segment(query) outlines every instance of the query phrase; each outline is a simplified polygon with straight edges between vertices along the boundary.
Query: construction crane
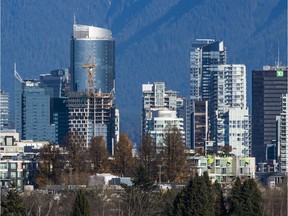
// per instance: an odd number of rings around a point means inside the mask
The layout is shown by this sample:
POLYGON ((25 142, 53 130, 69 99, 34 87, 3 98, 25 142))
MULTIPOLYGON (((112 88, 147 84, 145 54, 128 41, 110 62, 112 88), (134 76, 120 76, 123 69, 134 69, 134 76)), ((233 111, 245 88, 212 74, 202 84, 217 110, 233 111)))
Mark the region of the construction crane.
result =
POLYGON ((90 69, 88 71, 88 78, 87 82, 88 84, 88 88, 89 92, 94 92, 94 76, 93 69, 96 68, 97 65, 95 64, 93 64, 92 59, 92 55, 90 55, 90 62, 91 63, 82 65, 82 68, 86 69, 90 69))

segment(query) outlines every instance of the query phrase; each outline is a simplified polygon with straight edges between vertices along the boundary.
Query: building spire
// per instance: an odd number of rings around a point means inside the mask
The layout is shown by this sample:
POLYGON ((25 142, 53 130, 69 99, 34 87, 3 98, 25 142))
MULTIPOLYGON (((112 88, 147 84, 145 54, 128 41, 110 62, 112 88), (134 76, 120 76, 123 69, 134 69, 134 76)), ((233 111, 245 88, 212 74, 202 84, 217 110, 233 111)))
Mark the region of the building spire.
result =
POLYGON ((278 44, 278 53, 277 64, 277 68, 281 67, 280 66, 280 62, 279 51, 279 41, 278 44))
POLYGON ((74 12, 74 25, 76 25, 76 16, 74 12))

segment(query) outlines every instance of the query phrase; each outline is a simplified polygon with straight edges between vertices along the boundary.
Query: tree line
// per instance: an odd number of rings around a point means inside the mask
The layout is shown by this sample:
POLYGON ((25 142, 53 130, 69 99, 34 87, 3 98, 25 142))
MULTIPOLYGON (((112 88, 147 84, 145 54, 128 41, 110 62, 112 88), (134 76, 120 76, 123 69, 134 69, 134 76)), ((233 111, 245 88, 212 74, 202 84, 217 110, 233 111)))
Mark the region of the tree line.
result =
POLYGON ((39 168, 36 178, 36 185, 40 188, 45 188, 46 185, 61 184, 87 184, 88 176, 98 173, 111 173, 120 176, 132 177, 148 183, 153 183, 161 179, 164 182, 184 182, 188 180, 191 174, 188 163, 186 159, 186 148, 180 132, 177 128, 170 127, 167 131, 163 138, 162 147, 156 148, 151 138, 148 134, 144 136, 141 143, 138 148, 137 157, 132 155, 132 144, 128 136, 124 133, 120 136, 119 141, 116 143, 113 157, 108 152, 103 137, 99 136, 92 138, 87 148, 83 146, 83 141, 80 136, 77 139, 77 133, 69 134, 64 141, 64 148, 62 149, 51 143, 43 147, 40 151, 38 159, 39 168))
POLYGON ((1 210, 2 215, 25 215, 29 216, 36 215, 70 215, 74 216, 105 215, 109 215, 130 216, 134 215, 141 216, 159 215, 176 216, 244 216, 269 216, 277 215, 282 216, 286 215, 286 203, 287 199, 284 195, 286 188, 268 189, 260 188, 254 179, 243 179, 237 178, 229 185, 222 186, 217 182, 211 182, 206 171, 202 176, 194 175, 183 188, 167 190, 155 190, 153 185, 147 186, 145 183, 133 180, 133 186, 123 186, 125 190, 117 191, 101 186, 96 186, 92 188, 87 188, 60 194, 50 194, 40 193, 36 191, 25 192, 21 194, 13 185, 9 190, 2 195, 1 210))

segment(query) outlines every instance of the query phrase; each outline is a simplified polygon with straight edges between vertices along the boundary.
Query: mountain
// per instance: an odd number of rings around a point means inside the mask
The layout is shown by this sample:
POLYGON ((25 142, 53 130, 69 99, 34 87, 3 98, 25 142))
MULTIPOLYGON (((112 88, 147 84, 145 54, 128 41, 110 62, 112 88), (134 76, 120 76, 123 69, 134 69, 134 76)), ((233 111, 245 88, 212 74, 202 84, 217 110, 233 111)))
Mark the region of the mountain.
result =
POLYGON ((17 71, 24 78, 38 78, 40 73, 46 73, 54 69, 69 67, 69 50, 74 14, 77 23, 97 26, 111 29, 116 42, 116 84, 117 104, 120 110, 122 132, 127 132, 130 138, 135 142, 139 142, 141 104, 141 85, 148 82, 165 81, 168 89, 177 90, 181 96, 189 96, 189 53, 192 41, 198 38, 213 38, 217 40, 223 40, 227 49, 228 63, 246 64, 248 80, 248 99, 251 100, 251 70, 260 69, 264 65, 276 65, 279 46, 280 61, 286 65, 287 29, 286 16, 287 6, 285 0, 239 0, 235 1, 227 0, 109 0, 72 0, 68 1, 46 0, 14 0, 12 1, 2 1, 1 9, 2 17, 1 27, 2 43, 1 67, 2 71, 2 89, 9 91, 13 99, 13 63, 17 62, 17 71))

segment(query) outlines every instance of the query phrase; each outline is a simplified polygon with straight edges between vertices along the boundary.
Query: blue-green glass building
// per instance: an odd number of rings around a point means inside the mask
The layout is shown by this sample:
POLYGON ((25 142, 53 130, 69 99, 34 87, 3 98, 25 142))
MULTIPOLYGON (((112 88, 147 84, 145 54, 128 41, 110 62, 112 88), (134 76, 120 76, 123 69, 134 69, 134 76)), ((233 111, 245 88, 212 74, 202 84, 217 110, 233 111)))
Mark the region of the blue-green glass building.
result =
POLYGON ((106 29, 92 26, 73 24, 73 33, 71 41, 71 50, 70 48, 71 60, 70 68, 71 76, 71 90, 75 92, 83 92, 88 90, 88 69, 83 68, 82 65, 90 63, 90 56, 92 59, 93 64, 96 64, 96 68, 93 69, 94 73, 94 78, 93 82, 95 90, 105 93, 114 93, 115 89, 115 42, 112 36, 111 31, 106 29))

